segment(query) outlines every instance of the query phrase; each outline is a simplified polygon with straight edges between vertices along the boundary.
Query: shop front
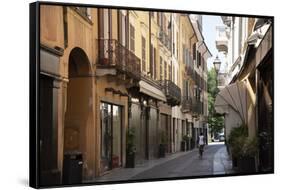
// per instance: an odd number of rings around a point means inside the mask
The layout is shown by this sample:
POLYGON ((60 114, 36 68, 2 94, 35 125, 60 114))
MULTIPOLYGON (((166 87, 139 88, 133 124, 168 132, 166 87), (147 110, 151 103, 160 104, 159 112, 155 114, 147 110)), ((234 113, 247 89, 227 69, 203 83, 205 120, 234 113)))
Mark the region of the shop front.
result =
POLYGON ((105 102, 101 102, 100 106, 100 110, 101 118, 100 116, 101 130, 101 145, 100 162, 101 173, 103 173, 114 168, 120 167, 123 165, 122 154, 123 149, 122 146, 122 137, 123 139, 122 132, 124 131, 124 127, 122 124, 122 111, 123 107, 118 105, 113 105, 115 104, 105 102))
POLYGON ((165 96, 160 89, 159 84, 152 80, 146 77, 142 77, 142 79, 139 83, 139 87, 138 90, 129 89, 129 97, 129 128, 133 128, 135 132, 135 143, 136 147, 135 160, 136 164, 139 165, 143 164, 146 160, 156 158, 158 157, 158 139, 159 111, 159 102, 166 101, 165 96))

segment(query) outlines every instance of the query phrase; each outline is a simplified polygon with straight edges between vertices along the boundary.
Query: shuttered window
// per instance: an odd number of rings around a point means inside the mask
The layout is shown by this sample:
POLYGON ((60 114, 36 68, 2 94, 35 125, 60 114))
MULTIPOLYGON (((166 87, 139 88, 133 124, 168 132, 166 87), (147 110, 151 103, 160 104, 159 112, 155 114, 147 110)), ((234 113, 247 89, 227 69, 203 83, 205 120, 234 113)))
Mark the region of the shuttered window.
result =
POLYGON ((185 95, 188 99, 189 98, 189 94, 188 93, 189 87, 188 80, 186 80, 185 83, 185 95))
POLYGON ((172 69, 170 68, 172 68, 170 64, 169 66, 169 80, 171 80, 172 76, 172 69))
POLYGON ((145 73, 146 69, 146 41, 144 37, 142 35, 142 71, 144 71, 145 73))
POLYGON ((131 23, 130 25, 130 50, 133 52, 135 52, 135 29, 131 23))
POLYGON ((186 63, 185 50, 185 48, 183 44, 182 50, 182 54, 183 58, 182 56, 183 62, 184 63, 186 63))
POLYGON ((153 59, 154 65, 154 71, 153 69, 154 73, 153 71, 154 77, 155 80, 157 78, 156 73, 156 48, 154 48, 154 61, 153 59))
POLYGON ((167 79, 167 63, 168 62, 164 61, 164 79, 167 79))
POLYGON ((193 60, 196 60, 196 43, 194 43, 193 46, 193 60))
POLYGON ((201 54, 202 53, 198 52, 198 66, 201 66, 201 54))
POLYGON ((162 61, 163 63, 162 58, 160 55, 160 80, 163 80, 163 64, 162 61))

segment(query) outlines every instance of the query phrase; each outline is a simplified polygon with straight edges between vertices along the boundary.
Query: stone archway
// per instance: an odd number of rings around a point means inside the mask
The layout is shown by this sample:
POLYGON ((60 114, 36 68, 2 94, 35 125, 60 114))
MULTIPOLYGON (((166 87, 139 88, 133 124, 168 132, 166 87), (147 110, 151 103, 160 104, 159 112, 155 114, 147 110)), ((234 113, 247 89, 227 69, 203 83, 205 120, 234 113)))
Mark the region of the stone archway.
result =
MULTIPOLYGON (((88 170, 93 167, 92 161, 93 159, 92 152, 90 147, 94 144, 91 144, 93 137, 93 133, 91 133, 93 126, 93 106, 92 83, 91 70, 90 63, 86 54, 81 48, 76 47, 71 51, 69 56, 68 75, 69 83, 68 81, 67 89, 66 108, 64 124, 64 155, 71 153, 82 153, 83 165, 83 178, 87 177, 89 172, 88 170)), ((66 167, 66 163, 64 161, 64 167, 66 167)))

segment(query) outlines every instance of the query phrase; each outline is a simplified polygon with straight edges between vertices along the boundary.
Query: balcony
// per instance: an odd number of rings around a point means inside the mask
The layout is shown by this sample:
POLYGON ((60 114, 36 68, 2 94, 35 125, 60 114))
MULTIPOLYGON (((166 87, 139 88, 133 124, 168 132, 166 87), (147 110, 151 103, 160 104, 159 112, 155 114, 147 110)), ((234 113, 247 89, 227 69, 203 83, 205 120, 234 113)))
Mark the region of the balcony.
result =
POLYGON ((201 122, 207 123, 208 121, 208 116, 207 115, 203 115, 201 119, 203 121, 201 122))
POLYGON ((226 52, 227 54, 228 50, 228 41, 226 27, 224 26, 217 26, 216 29, 217 36, 216 37, 216 48, 217 48, 219 52, 226 52))
POLYGON ((159 39, 162 44, 169 50, 171 51, 171 40, 169 36, 170 35, 167 35, 162 29, 159 33, 159 39))
POLYGON ((192 105, 192 109, 193 115, 199 115, 203 113, 202 104, 202 102, 198 100, 194 99, 193 98, 192 105))
POLYGON ((194 76, 195 84, 198 88, 203 89, 203 83, 204 81, 202 77, 196 72, 195 72, 194 76))
POLYGON ((221 16, 223 23, 229 27, 231 26, 231 24, 233 17, 227 16, 221 16))
POLYGON ((167 102, 169 105, 174 106, 179 105, 181 101, 181 89, 174 83, 170 80, 162 80, 164 81, 160 81, 161 85, 163 91, 166 96, 167 102))
POLYGON ((225 73, 219 73, 217 79, 218 84, 217 85, 219 89, 224 88, 227 84, 227 74, 225 73))
POLYGON ((116 40, 112 39, 98 39, 98 52, 97 73, 99 75, 107 75, 107 74, 111 75, 124 74, 127 78, 132 79, 139 81, 140 81, 141 77, 140 59, 132 52, 122 45, 116 40))
POLYGON ((191 98, 187 96, 183 96, 182 98, 181 105, 181 110, 183 113, 187 113, 192 111, 192 102, 191 98))
POLYGON ((188 76, 192 78, 193 78, 194 72, 194 70, 192 66, 186 64, 185 67, 185 71, 187 75, 188 76))

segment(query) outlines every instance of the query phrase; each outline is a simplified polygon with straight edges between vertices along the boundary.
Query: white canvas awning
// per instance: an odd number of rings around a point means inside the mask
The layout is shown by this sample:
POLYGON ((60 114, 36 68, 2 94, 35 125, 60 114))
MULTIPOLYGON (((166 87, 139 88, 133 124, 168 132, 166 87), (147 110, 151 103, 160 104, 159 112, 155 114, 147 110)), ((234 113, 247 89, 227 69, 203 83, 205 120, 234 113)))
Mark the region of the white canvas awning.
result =
POLYGON ((216 112, 222 114, 228 113, 228 109, 233 109, 239 116, 241 120, 245 122, 246 116, 246 85, 242 82, 239 81, 234 83, 227 86, 220 91, 217 96, 214 104, 216 112))
POLYGON ((160 90, 155 87, 144 81, 140 81, 139 84, 140 88, 140 92, 141 92, 150 96, 159 100, 161 100, 165 102, 167 101, 166 98, 165 94, 160 90))

